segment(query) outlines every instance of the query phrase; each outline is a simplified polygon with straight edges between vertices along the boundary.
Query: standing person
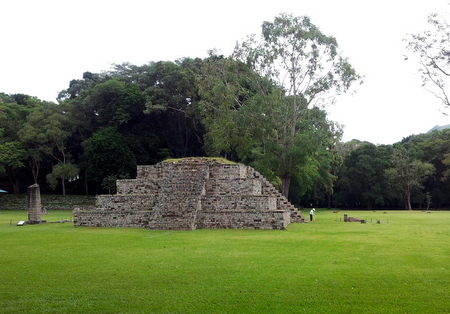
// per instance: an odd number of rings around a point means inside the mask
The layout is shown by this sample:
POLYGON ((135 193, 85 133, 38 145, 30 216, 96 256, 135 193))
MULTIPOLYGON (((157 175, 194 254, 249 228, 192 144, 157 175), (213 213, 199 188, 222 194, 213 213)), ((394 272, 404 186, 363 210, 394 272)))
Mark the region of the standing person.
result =
POLYGON ((313 221, 313 218, 315 214, 315 208, 312 208, 310 212, 310 221, 313 221))

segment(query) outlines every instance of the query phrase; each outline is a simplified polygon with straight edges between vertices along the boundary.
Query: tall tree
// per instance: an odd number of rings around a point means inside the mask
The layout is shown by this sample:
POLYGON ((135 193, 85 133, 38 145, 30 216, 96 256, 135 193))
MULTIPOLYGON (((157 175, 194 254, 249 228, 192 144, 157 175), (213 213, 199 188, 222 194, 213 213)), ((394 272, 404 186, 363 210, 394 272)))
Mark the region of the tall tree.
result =
POLYGON ((66 196, 66 188, 65 181, 68 180, 74 179, 78 176, 79 172, 79 167, 71 162, 60 162, 52 167, 52 172, 47 175, 47 181, 49 184, 51 189, 55 190, 59 179, 61 179, 62 187, 62 194, 66 196))
POLYGON ((136 161, 132 152, 128 146, 124 137, 112 127, 108 127, 98 131, 90 138, 86 142, 86 148, 83 156, 86 161, 87 168, 86 171, 91 179, 96 182, 98 186, 102 185, 107 186, 112 177, 116 179, 132 178, 136 170, 136 161))
MULTIPOLYGON (((76 175, 76 170, 61 176, 61 169, 68 169, 70 162, 70 153, 67 148, 67 143, 69 138, 75 129, 75 122, 62 106, 52 103, 46 103, 38 110, 34 111, 27 117, 27 121, 24 126, 19 132, 22 139, 28 146, 28 151, 30 156, 33 161, 33 171, 35 183, 37 182, 40 161, 43 155, 51 156, 58 166, 58 175, 54 174, 50 178, 60 177, 64 196, 65 194, 65 180, 76 175)), ((73 164, 70 168, 74 169, 76 168, 73 164)))
POLYGON ((272 170, 281 180, 282 194, 288 198, 289 194, 291 177, 296 174, 302 185, 312 187, 318 176, 322 176, 324 187, 331 193, 333 184, 328 180, 333 178, 330 167, 324 167, 328 163, 321 159, 329 158, 331 151, 341 135, 340 126, 327 119, 326 112, 316 107, 309 109, 304 105, 300 110, 292 138, 287 127, 291 123, 292 115, 292 98, 282 98, 279 103, 266 108, 268 113, 259 119, 259 130, 256 136, 261 140, 261 144, 257 145, 253 142, 252 156, 255 160, 255 164, 272 170))
POLYGON ((197 86, 201 67, 201 59, 191 59, 187 58, 172 62, 152 62, 138 67, 128 63, 114 66, 114 71, 108 72, 108 75, 139 88, 142 93, 142 101, 134 107, 139 109, 139 115, 136 111, 129 123, 119 125, 118 130, 124 134, 136 128, 136 124, 141 124, 145 127, 151 126, 157 131, 160 144, 170 151, 170 155, 177 157, 182 157, 203 154, 202 148, 204 131, 199 121, 199 116, 197 108, 198 98, 197 86))
MULTIPOLYGON (((328 186, 327 191, 331 193, 330 179, 334 176, 324 172, 330 171, 331 167, 325 167, 326 162, 320 165, 316 159, 325 157, 340 136, 340 130, 339 126, 328 120, 324 111, 316 107, 309 108, 303 103, 301 114, 296 123, 294 145, 288 146, 285 141, 290 138, 285 136, 292 119, 292 105, 293 97, 286 96, 283 90, 266 77, 262 77, 247 65, 239 61, 219 56, 212 56, 204 61, 204 69, 205 77, 200 85, 201 105, 201 110, 207 131, 205 138, 206 149, 209 154, 215 155, 220 154, 249 163, 261 172, 273 182, 284 173, 291 171, 298 174, 297 181, 301 181, 302 187, 311 187, 299 192, 302 196, 314 186, 314 182, 318 182, 318 176, 323 175, 322 183, 328 186), (295 168, 288 168, 290 164, 285 161, 290 158, 295 159, 295 168)), ((289 191, 288 187, 280 185, 285 192, 289 191)), ((297 202, 300 198, 296 197, 291 199, 297 202)))
POLYGON ((261 126, 262 119, 266 114, 264 109, 269 102, 268 98, 264 99, 260 96, 265 93, 269 96, 274 88, 272 84, 268 84, 255 72, 243 63, 223 56, 211 55, 208 59, 204 60, 202 72, 203 76, 199 86, 199 92, 201 97, 200 110, 202 117, 202 124, 206 127, 205 142, 205 150, 210 155, 221 155, 230 159, 245 159, 251 151, 251 137, 261 126))
POLYGON ((203 150, 199 149, 203 143, 203 129, 199 122, 198 103, 198 82, 201 62, 190 59, 186 59, 175 62, 161 62, 153 63, 143 75, 140 81, 144 84, 145 106, 145 113, 151 115, 157 115, 161 134, 170 152, 173 157, 185 157, 193 154, 203 154, 203 150))
POLYGON ((374 206, 383 206, 390 198, 388 186, 385 176, 385 170, 390 167, 392 156, 392 147, 387 145, 378 146, 367 142, 360 145, 349 153, 345 158, 344 164, 339 173, 339 178, 336 184, 339 190, 338 195, 339 201, 347 206, 356 207, 363 206, 371 210, 374 206))
POLYGON ((450 189, 450 129, 446 129, 444 130, 436 130, 430 133, 415 135, 408 137, 406 144, 407 143, 420 149, 421 153, 419 158, 423 161, 430 162, 435 168, 435 174, 429 177, 424 183, 426 189, 429 193, 429 198, 434 206, 441 207, 445 206, 450 203, 450 196, 448 192, 450 189))
POLYGON ((450 25, 444 16, 436 13, 428 15, 429 29, 421 33, 415 34, 410 34, 408 40, 407 48, 412 51, 417 58, 420 65, 419 71, 421 75, 423 86, 438 98, 445 106, 450 107, 449 91, 450 92, 448 85, 450 81, 450 25))
POLYGON ((23 148, 21 143, 17 141, 12 142, 0 143, 0 175, 7 173, 14 190, 14 193, 20 193, 20 188, 18 179, 15 174, 15 170, 21 168, 25 167, 24 161, 26 158, 26 152, 23 148))
POLYGON ((435 169, 433 165, 427 162, 424 162, 418 159, 413 158, 405 148, 401 146, 394 147, 393 162, 393 167, 386 170, 386 175, 391 184, 400 186, 402 188, 404 195, 405 208, 408 210, 412 210, 411 201, 412 194, 416 191, 422 189, 423 183, 427 177, 434 173, 435 169))
POLYGON ((60 110, 55 103, 42 101, 41 104, 26 117, 26 121, 22 127, 18 132, 19 139, 22 142, 26 149, 32 174, 33 175, 34 183, 38 183, 38 180, 41 164, 45 156, 50 156, 53 152, 55 141, 58 136, 58 130, 55 134, 55 128, 64 127, 57 121, 52 119, 51 117, 55 112, 55 110, 60 110))
POLYGON ((83 72, 83 80, 74 80, 76 79, 70 81, 68 89, 61 91, 58 95, 58 100, 63 101, 69 99, 74 99, 80 95, 81 91, 89 89, 98 84, 107 80, 109 75, 104 75, 88 72, 83 72))
POLYGON ((7 95, 0 92, 0 175, 7 175, 15 193, 20 193, 20 179, 23 167, 25 168, 26 153, 18 135, 19 130, 23 127, 27 117, 33 110, 40 106, 41 102, 36 98, 21 94, 7 95))
MULTIPOLYGON (((272 22, 264 22, 262 26, 262 35, 259 41, 254 36, 250 36, 246 41, 236 47, 234 57, 245 62, 262 75, 277 83, 280 87, 284 88, 285 95, 289 100, 281 101, 286 118, 282 133, 277 134, 282 144, 280 150, 284 152, 291 152, 293 147, 301 144, 298 140, 298 124, 306 108, 332 102, 333 97, 342 92, 347 91, 354 82, 360 80, 360 78, 348 61, 339 54, 336 38, 324 34, 312 23, 308 17, 295 17, 285 14, 281 14, 272 22)), ((294 155, 287 154, 282 160, 284 169, 280 176, 283 183, 283 195, 288 196, 291 177, 298 165, 298 162, 294 155)))

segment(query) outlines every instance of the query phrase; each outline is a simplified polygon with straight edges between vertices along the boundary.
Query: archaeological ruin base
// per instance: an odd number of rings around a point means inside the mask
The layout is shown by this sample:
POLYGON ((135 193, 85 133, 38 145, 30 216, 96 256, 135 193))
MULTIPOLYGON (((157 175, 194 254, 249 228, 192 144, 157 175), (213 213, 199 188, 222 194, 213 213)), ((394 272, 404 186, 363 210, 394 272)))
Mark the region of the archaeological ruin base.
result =
POLYGON ((305 221, 301 213, 260 174, 251 167, 238 164, 224 164, 213 159, 199 158, 188 158, 173 162, 164 162, 149 166, 137 166, 137 179, 117 180, 117 195, 100 195, 96 197, 96 210, 74 210, 74 226, 107 227, 141 227, 160 230, 190 230, 203 228, 266 229, 285 229, 289 223, 305 221))

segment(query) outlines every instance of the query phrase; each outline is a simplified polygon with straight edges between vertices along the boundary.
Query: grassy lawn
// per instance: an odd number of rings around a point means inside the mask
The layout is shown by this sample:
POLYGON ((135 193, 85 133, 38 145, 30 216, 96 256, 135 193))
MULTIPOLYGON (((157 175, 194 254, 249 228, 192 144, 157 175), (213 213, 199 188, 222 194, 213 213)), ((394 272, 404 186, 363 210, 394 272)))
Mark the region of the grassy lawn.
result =
POLYGON ((143 229, 74 227, 72 223, 49 223, 71 217, 70 211, 53 211, 41 217, 49 222, 41 225, 15 226, 18 221, 27 219, 26 211, 0 211, 0 313, 7 313, 139 313, 433 313, 450 313, 450 212, 393 211, 384 212, 317 210, 317 222, 305 224, 291 224, 287 230, 206 230, 184 231, 151 231, 143 229), (343 222, 343 214, 369 220, 367 224, 343 222))

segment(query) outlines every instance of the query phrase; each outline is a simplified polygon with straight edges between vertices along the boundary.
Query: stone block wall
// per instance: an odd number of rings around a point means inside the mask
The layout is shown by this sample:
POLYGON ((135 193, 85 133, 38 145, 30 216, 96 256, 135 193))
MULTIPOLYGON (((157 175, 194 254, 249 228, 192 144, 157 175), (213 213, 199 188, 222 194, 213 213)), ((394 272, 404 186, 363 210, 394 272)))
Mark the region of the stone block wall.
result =
POLYGON ((197 214, 197 228, 202 229, 285 229, 289 223, 290 213, 283 211, 244 211, 231 210, 227 211, 219 211, 209 212, 203 211, 197 214))
POLYGON ((140 227, 163 230, 190 230, 200 228, 240 228, 263 229, 283 229, 291 222, 304 222, 303 215, 291 204, 262 176, 252 168, 238 164, 223 164, 211 159, 199 158, 189 158, 174 162, 163 162, 153 166, 138 166, 136 180, 117 180, 117 195, 97 195, 95 210, 74 210, 75 226, 140 227))
POLYGON ((262 185, 261 180, 253 178, 238 178, 234 179, 210 178, 206 181, 206 185, 205 187, 206 191, 206 195, 262 195, 262 185))
POLYGON ((232 179, 240 178, 244 178, 247 177, 247 167, 243 165, 239 164, 214 164, 209 166, 209 178, 232 179))
POLYGON ((106 210, 104 209, 88 210, 89 211, 76 209, 73 210, 74 220, 74 225, 77 226, 100 227, 136 227, 141 228, 148 225, 154 215, 153 215, 152 211, 139 211, 127 209, 121 210, 106 210))
POLYGON ((270 196, 262 196, 244 195, 237 197, 234 195, 228 195, 226 196, 203 196, 201 203, 202 207, 202 211, 227 211, 231 210, 246 211, 273 211, 277 210, 276 203, 276 197, 270 196))
POLYGON ((137 178, 148 179, 158 179, 163 178, 166 174, 166 170, 164 166, 160 164, 156 164, 158 165, 142 165, 137 167, 137 178))
POLYGON ((145 210, 152 210, 156 204, 158 198, 153 194, 131 195, 125 194, 127 195, 104 195, 101 197, 97 197, 95 203, 96 208, 100 208, 106 210, 106 211, 111 210, 119 211, 124 210, 134 210, 138 211, 145 210))
POLYGON ((141 178, 139 179, 117 180, 116 185, 117 194, 130 194, 134 195, 139 194, 158 194, 160 187, 160 180, 156 179, 157 180, 150 180, 141 178))

